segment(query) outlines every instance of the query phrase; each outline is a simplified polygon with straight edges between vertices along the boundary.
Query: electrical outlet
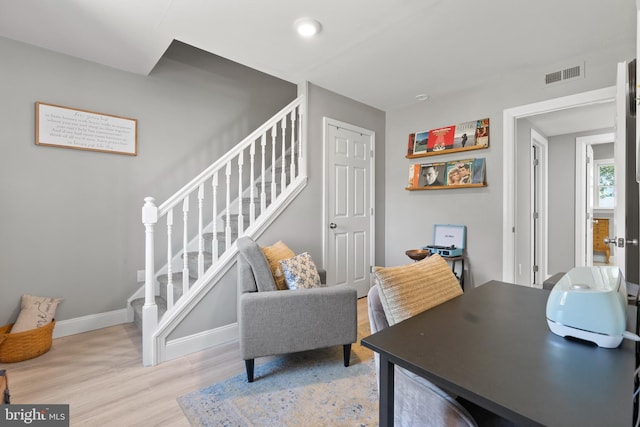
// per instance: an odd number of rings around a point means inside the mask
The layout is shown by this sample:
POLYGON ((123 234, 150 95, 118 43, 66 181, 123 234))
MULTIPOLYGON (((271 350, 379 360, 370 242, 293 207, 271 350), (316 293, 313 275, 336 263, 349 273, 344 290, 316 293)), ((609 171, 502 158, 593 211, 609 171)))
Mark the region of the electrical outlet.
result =
POLYGON ((144 282, 145 280, 145 270, 138 270, 137 273, 137 282, 144 282))

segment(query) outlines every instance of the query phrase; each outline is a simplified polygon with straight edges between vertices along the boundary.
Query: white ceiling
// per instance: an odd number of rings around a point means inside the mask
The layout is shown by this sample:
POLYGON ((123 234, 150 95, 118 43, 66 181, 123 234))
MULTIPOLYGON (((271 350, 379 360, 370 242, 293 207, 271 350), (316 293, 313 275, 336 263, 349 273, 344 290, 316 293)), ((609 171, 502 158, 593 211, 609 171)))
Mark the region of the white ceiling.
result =
POLYGON ((635 43, 636 8, 634 0, 454 0, 90 0, 0 0, 0 35, 130 72, 149 74, 173 38, 294 83, 305 80, 386 111, 414 103, 416 95, 424 93, 436 97, 473 86, 487 79, 533 66, 543 66, 619 44, 635 43), (315 40, 302 40, 293 33, 292 23, 301 16, 310 16, 322 22, 323 30, 315 40))
POLYGON ((526 118, 535 125, 533 126, 545 136, 549 137, 568 134, 585 131, 613 128, 615 124, 615 104, 612 102, 588 105, 569 109, 539 114, 526 118))

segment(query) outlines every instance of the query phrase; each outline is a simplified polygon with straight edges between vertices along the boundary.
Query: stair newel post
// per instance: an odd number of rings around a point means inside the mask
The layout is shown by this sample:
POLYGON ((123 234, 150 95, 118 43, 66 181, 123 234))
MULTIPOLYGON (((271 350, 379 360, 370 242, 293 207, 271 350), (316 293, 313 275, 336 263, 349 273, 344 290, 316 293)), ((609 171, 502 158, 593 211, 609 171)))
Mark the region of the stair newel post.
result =
POLYGON ((281 122, 282 137, 281 160, 281 193, 286 187, 286 137, 287 119, 287 115, 285 114, 281 122))
POLYGON ((243 235, 244 231, 244 227, 243 202, 243 182, 242 178, 244 159, 244 151, 240 151, 238 155, 238 213, 237 236, 239 237, 243 235))
POLYGON ((203 232, 204 224, 203 226, 204 193, 204 184, 200 184, 198 190, 198 256, 198 278, 202 277, 204 273, 204 239, 203 232))
POLYGON ((142 308, 143 350, 143 365, 148 366, 155 365, 156 361, 153 343, 153 334, 157 328, 158 318, 158 310, 155 300, 155 294, 154 273, 155 269, 154 244, 154 228, 158 220, 158 210, 155 204, 155 199, 151 197, 146 197, 142 210, 142 221, 145 227, 145 302, 142 308))
POLYGON ((213 234, 212 247, 212 256, 214 263, 218 258, 218 251, 217 222, 217 200, 218 178, 218 172, 214 171, 212 179, 212 196, 213 200, 212 205, 212 230, 213 234))
POLYGON ((226 181, 226 203, 225 210, 226 214, 225 229, 225 247, 228 252, 231 245, 231 234, 230 205, 231 183, 231 163, 227 162, 225 171, 226 181))
POLYGON ((271 133, 272 139, 271 154, 272 152, 271 167, 271 204, 276 200, 276 146, 277 128, 277 124, 274 124, 271 133))
POLYGON ((266 166, 265 162, 266 162, 265 156, 266 158, 266 132, 262 135, 261 142, 261 147, 262 151, 261 160, 261 174, 260 172, 261 180, 261 191, 260 195, 261 201, 261 212, 263 213, 266 209, 266 193, 265 184, 266 166))
POLYGON ((250 226, 255 220, 255 199, 254 201, 255 193, 254 191, 255 189, 255 140, 253 140, 250 146, 250 180, 249 187, 250 191, 249 200, 249 204, 250 226))
POLYGON ((295 164, 296 154, 296 110, 295 108, 291 113, 291 141, 290 156, 291 160, 290 165, 290 181, 288 182, 293 182, 296 176, 296 166, 295 164))
POLYGON ((173 255, 172 250, 173 219, 173 207, 167 213, 167 220, 166 218, 167 225, 167 275, 168 279, 167 286, 167 309, 169 310, 173 307, 174 303, 174 293, 173 274, 172 259, 173 255))
POLYGON ((188 255, 188 224, 189 202, 189 195, 187 195, 183 201, 183 268, 182 281, 183 295, 186 295, 189 289, 189 278, 188 255))

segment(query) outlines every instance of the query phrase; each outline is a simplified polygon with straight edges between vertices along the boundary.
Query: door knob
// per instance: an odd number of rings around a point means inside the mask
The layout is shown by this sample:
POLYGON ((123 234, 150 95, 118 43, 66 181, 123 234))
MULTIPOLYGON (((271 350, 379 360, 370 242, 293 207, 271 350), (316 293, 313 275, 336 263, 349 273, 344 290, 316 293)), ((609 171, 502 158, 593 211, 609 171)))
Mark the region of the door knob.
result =
POLYGON ((638 246, 638 239, 629 239, 613 237, 614 238, 605 238, 604 241, 605 244, 613 244, 620 248, 624 248, 626 243, 627 246, 638 246))
POLYGON ((334 229, 338 226, 334 223, 332 221, 329 225, 329 228, 334 229))

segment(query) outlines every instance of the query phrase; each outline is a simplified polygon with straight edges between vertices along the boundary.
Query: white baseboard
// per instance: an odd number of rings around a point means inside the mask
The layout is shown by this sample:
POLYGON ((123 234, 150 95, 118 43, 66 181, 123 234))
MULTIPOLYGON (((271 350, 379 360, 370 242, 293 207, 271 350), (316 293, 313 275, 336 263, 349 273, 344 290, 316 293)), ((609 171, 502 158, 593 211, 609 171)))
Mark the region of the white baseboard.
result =
POLYGON ((122 309, 109 312, 102 313, 84 316, 67 320, 57 321, 53 333, 53 339, 90 331, 125 323, 128 323, 127 316, 127 309, 122 309))
POLYGON ((237 323, 233 323, 225 326, 172 340, 166 343, 165 361, 184 356, 192 353, 201 351, 212 347, 230 342, 238 339, 239 332, 237 323))

